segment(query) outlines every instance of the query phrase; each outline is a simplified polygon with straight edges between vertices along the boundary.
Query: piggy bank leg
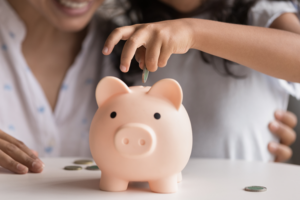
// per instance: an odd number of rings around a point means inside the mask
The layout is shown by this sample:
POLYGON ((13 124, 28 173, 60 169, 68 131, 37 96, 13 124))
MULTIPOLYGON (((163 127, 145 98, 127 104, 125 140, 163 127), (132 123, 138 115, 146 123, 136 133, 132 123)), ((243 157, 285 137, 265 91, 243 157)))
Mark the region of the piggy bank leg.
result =
POLYGON ((158 193, 175 193, 177 190, 177 174, 175 174, 175 175, 161 179, 152 181, 149 181, 149 184, 151 191, 158 193))
POLYGON ((180 183, 182 180, 182 173, 181 172, 177 174, 177 183, 180 183))
POLYGON ((108 175, 102 172, 100 182, 99 188, 100 186, 100 190, 108 191, 112 192, 116 192, 123 191, 127 190, 128 185, 128 181, 125 181, 121 179, 119 179, 115 177, 108 175))

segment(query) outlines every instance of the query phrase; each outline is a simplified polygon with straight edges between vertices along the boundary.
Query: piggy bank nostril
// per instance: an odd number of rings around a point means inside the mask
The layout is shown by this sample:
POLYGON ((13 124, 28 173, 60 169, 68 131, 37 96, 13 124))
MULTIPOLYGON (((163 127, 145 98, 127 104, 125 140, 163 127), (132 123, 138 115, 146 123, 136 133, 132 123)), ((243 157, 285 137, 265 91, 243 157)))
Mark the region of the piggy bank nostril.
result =
POLYGON ((123 140, 123 144, 125 144, 125 145, 129 144, 129 139, 125 138, 123 140))
POLYGON ((141 139, 139 142, 139 143, 141 146, 145 145, 146 141, 145 143, 145 140, 141 139))

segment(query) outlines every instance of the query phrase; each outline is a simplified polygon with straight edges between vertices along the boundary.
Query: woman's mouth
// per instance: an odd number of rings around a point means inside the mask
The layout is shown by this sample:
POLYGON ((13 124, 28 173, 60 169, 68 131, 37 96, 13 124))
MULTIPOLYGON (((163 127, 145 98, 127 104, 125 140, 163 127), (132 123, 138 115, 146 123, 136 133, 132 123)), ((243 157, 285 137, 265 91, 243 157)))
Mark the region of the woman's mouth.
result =
POLYGON ((59 0, 59 3, 66 7, 73 9, 76 9, 83 8, 88 6, 88 2, 76 2, 68 0, 59 0))
POLYGON ((92 4, 94 0, 76 1, 74 0, 54 0, 61 11, 67 15, 71 16, 75 16, 82 15, 88 12, 91 7, 92 4))

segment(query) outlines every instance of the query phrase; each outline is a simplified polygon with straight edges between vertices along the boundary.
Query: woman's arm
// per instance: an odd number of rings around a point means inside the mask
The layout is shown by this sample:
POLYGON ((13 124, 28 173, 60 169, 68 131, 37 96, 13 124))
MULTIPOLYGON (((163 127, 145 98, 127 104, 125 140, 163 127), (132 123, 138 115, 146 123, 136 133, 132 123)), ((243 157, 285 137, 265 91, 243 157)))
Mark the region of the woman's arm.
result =
POLYGON ((141 24, 119 28, 112 32, 108 38, 102 52, 106 55, 110 54, 115 45, 121 40, 127 40, 122 53, 120 67, 123 72, 127 72, 129 68, 131 60, 135 53, 141 69, 145 64, 150 71, 156 71, 158 66, 164 68, 171 54, 181 54, 186 52, 190 49, 197 49, 216 56, 221 57, 246 66, 266 74, 279 78, 294 82, 300 82, 300 26, 299 21, 295 15, 291 13, 282 15, 272 25, 273 28, 282 29, 278 30, 270 28, 263 28, 251 26, 230 24, 210 20, 196 19, 191 18, 165 21, 155 23, 141 24))

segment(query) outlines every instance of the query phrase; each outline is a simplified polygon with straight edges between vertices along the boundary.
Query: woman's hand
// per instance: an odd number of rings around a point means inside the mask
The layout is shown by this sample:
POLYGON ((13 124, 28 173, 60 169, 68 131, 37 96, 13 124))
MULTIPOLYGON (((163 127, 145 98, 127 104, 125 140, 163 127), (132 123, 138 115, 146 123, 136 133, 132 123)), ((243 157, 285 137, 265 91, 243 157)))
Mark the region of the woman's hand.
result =
POLYGON ((9 135, 0 130, 0 166, 18 174, 24 174, 28 172, 29 171, 33 172, 38 173, 42 172, 44 165, 42 161, 37 157, 37 153, 34 151, 29 149, 25 144, 9 135))
POLYGON ((281 162, 286 161, 290 159, 292 155, 292 151, 290 147, 289 147, 296 139, 296 134, 294 130, 292 129, 296 126, 297 122, 297 117, 292 113, 288 111, 285 111, 277 110, 274 115, 276 120, 272 122, 269 123, 269 130, 274 134, 279 137, 280 141, 280 144, 274 142, 270 142, 268 146, 268 150, 273 154, 275 155, 275 162, 281 162))
POLYGON ((111 53, 115 45, 121 40, 127 40, 123 49, 121 57, 121 62, 120 67, 121 71, 126 72, 128 71, 132 59, 136 54, 136 59, 139 63, 140 68, 143 69, 145 64, 149 71, 153 72, 157 70, 157 67, 165 67, 171 54, 182 54, 187 52, 193 45, 193 32, 188 19, 179 19, 177 20, 172 20, 146 24, 138 24, 131 26, 127 26, 115 29, 109 36, 107 39, 103 49, 103 54, 108 55, 111 53))

